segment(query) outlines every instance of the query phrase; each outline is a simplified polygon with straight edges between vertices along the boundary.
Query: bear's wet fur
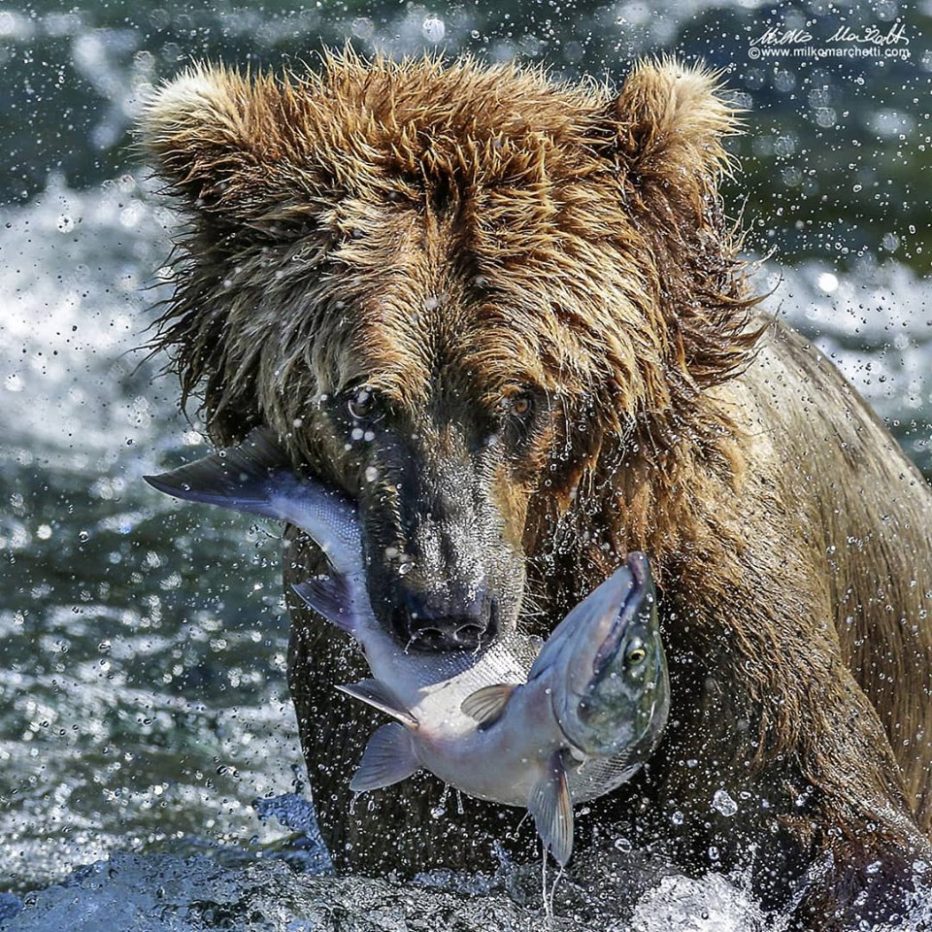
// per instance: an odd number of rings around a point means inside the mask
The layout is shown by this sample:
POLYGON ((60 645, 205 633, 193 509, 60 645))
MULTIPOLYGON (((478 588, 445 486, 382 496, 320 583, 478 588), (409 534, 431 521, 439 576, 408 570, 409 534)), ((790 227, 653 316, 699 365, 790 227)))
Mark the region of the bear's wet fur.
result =
MULTIPOLYGON (((639 63, 618 90, 599 83, 556 83, 539 69, 432 59, 366 61, 349 52, 325 56, 319 73, 279 77, 199 65, 154 94, 141 121, 144 142, 190 220, 176 264, 176 295, 160 320, 158 345, 169 350, 185 396, 199 394, 211 438, 227 445, 261 422, 280 432, 294 456, 361 498, 370 574, 387 618, 399 560, 409 559, 428 602, 461 591, 418 575, 418 563, 492 581, 495 623, 546 632, 632 549, 648 552, 658 578, 673 688, 670 725, 653 763, 627 787, 592 804, 580 821, 595 841, 620 831, 648 846, 659 839, 686 870, 726 869, 754 847, 754 883, 769 903, 797 894, 801 927, 844 928, 852 916, 894 913, 912 886, 912 862, 929 860, 932 638, 932 492, 880 423, 818 350, 763 315, 739 257, 740 233, 723 212, 717 185, 732 165, 722 142, 739 124, 714 74, 667 59, 639 63), (359 391, 378 398, 378 414, 357 418, 359 391), (720 788, 738 803, 731 817, 711 806, 720 788)), ((517 812, 466 800, 463 813, 431 818, 442 788, 425 776, 350 804, 349 777, 376 719, 332 687, 363 675, 365 664, 341 634, 291 601, 290 683, 322 828, 338 865, 381 870, 488 867, 494 839, 527 846, 517 812)), ((325 565, 304 536, 288 529, 284 578, 298 582, 325 565)))

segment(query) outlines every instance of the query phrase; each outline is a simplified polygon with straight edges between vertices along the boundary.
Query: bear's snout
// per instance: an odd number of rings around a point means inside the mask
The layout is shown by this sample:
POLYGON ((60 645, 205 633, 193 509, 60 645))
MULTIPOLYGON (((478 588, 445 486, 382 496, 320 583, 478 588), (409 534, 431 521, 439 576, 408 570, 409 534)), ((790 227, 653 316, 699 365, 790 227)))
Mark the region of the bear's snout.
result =
POLYGON ((377 464, 378 481, 361 485, 358 493, 367 581, 375 617, 402 645, 422 651, 473 650, 492 641, 515 624, 520 608, 525 578, 524 555, 520 547, 508 542, 519 536, 520 529, 508 529, 495 480, 501 471, 499 447, 481 444, 481 426, 467 416, 431 419, 424 411, 416 411, 391 425, 383 425, 367 449, 367 464, 377 464))
POLYGON ((412 648, 425 651, 473 650, 494 640, 500 629, 500 613, 497 600, 486 585, 482 585, 473 593, 454 593, 442 596, 422 592, 403 586, 400 593, 401 598, 392 615, 392 627, 412 648))

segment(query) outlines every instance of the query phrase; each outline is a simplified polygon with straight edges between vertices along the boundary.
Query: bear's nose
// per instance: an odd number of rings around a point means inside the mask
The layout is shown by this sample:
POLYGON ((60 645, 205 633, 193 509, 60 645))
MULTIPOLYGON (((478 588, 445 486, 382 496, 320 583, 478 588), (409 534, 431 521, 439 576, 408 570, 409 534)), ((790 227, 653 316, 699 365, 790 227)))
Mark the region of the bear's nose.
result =
POLYGON ((411 648, 423 651, 474 650, 482 644, 494 640, 499 628, 496 601, 484 586, 476 592, 462 597, 442 597, 406 590, 402 594, 399 615, 396 620, 396 630, 403 634, 411 648))

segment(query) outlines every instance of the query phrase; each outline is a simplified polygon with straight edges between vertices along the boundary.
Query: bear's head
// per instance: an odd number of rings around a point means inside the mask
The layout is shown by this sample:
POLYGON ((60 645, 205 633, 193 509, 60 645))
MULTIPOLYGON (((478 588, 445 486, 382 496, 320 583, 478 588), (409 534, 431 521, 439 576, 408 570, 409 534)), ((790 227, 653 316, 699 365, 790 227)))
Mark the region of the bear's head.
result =
POLYGON ((175 269, 175 296, 160 322, 158 344, 170 350, 185 393, 202 393, 205 420, 215 441, 228 444, 263 422, 283 436, 295 458, 337 482, 360 501, 369 585, 375 611, 400 639, 420 647, 472 647, 515 622, 524 596, 525 566, 560 519, 627 475, 667 476, 671 449, 711 457, 727 419, 702 408, 704 394, 745 365, 754 342, 735 238, 722 217, 716 185, 728 161, 721 139, 735 129, 735 114, 719 96, 714 75, 667 61, 640 64, 617 93, 604 86, 556 84, 538 70, 431 60, 365 62, 349 53, 326 57, 320 73, 281 79, 204 66, 187 71, 155 93, 144 112, 142 135, 171 191, 181 198, 190 222, 175 269))

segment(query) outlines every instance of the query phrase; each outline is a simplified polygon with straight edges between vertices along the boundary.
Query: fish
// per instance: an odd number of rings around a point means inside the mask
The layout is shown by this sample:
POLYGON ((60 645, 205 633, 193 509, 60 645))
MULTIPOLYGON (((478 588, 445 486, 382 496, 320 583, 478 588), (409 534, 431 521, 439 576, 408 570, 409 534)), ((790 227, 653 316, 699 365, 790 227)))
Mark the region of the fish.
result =
POLYGON ((366 584, 359 519, 354 502, 341 491, 309 476, 296 474, 272 432, 258 428, 239 445, 160 475, 144 477, 154 488, 174 497, 286 521, 305 531, 325 553, 332 571, 293 587, 305 603, 360 644, 373 676, 337 688, 392 718, 373 733, 349 785, 354 792, 368 792, 396 784, 424 769, 471 797, 529 810, 545 849, 562 866, 571 858, 574 832, 573 805, 607 794, 630 779, 656 751, 669 714, 670 686, 649 559, 637 551, 567 614, 545 641, 512 630, 477 650, 430 653, 409 650, 378 622, 370 604, 366 584))

